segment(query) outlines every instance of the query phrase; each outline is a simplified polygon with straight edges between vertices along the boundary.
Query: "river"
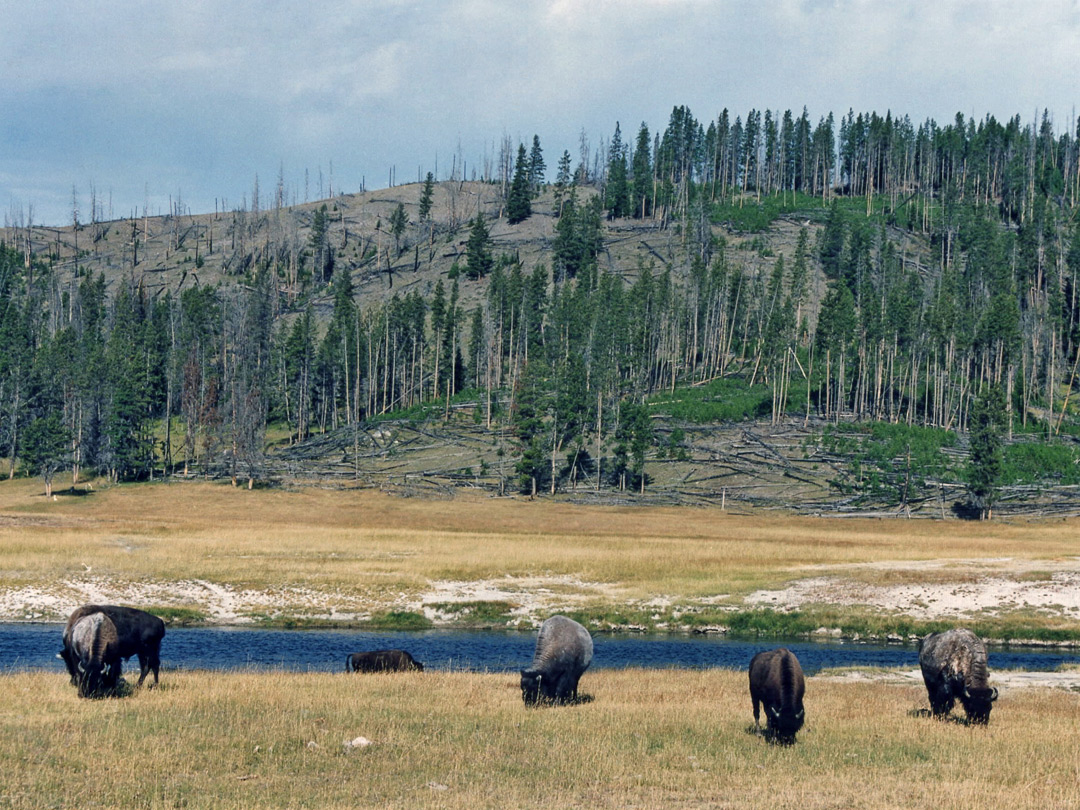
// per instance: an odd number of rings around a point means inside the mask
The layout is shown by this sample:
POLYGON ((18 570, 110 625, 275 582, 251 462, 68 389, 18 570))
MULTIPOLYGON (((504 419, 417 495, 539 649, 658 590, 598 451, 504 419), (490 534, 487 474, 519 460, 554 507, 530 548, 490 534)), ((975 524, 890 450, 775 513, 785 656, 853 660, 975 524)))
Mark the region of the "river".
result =
MULTIPOLYGON (((357 630, 288 630, 225 627, 169 628, 161 649, 162 669, 344 671, 345 657, 352 652, 390 648, 406 649, 428 669, 505 672, 519 670, 530 662, 535 644, 535 633, 491 631, 436 630, 409 632, 369 632, 357 630)), ((829 667, 866 666, 918 668, 917 649, 911 645, 781 639, 731 639, 714 635, 691 636, 622 634, 594 636, 594 668, 663 667, 745 669, 755 652, 784 645, 796 653, 807 675, 829 667)), ((63 671, 63 664, 55 655, 61 649, 62 624, 0 623, 0 670, 9 671, 36 669, 63 671)), ((1063 663, 1080 664, 1080 650, 1052 648, 990 647, 988 660, 992 669, 1051 671, 1063 663)))

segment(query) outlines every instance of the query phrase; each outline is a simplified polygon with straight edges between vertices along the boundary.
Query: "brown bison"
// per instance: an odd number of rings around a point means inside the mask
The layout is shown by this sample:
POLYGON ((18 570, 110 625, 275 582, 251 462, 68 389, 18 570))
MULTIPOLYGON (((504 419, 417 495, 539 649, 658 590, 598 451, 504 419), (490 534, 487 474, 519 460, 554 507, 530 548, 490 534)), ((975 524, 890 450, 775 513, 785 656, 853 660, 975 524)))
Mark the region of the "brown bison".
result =
POLYGON ((382 672, 423 671, 424 667, 421 663, 415 660, 411 654, 402 650, 393 649, 351 653, 346 660, 346 672, 382 672))
POLYGON ((756 654, 749 664, 749 685, 755 724, 760 729, 759 703, 764 705, 767 723, 766 734, 770 741, 788 744, 794 743, 796 733, 802 728, 805 718, 803 700, 805 689, 805 680, 798 658, 784 647, 756 654))
POLYGON ((941 633, 931 633, 920 641, 919 661, 930 702, 932 714, 936 717, 943 717, 950 712, 956 699, 960 699, 970 723, 987 723, 994 702, 998 696, 998 690, 988 686, 987 652, 984 643, 971 631, 965 628, 955 628, 941 633))
POLYGON ((593 644, 590 634, 581 624, 565 616, 557 615, 548 619, 542 624, 537 639, 533 661, 529 667, 521 672, 521 689, 525 705, 534 705, 542 701, 561 703, 576 700, 579 679, 591 662, 593 654, 593 644))
POLYGON ((154 684, 158 684, 160 663, 160 647, 165 631, 164 622, 158 617, 134 608, 111 605, 97 605, 89 604, 76 609, 69 618, 63 635, 63 648, 60 657, 64 660, 72 682, 76 683, 76 661, 70 653, 70 635, 75 624, 83 617, 97 613, 104 613, 114 625, 118 638, 119 656, 125 660, 137 654, 140 666, 140 677, 137 685, 141 686, 148 673, 152 670, 154 677, 154 684))
POLYGON ((79 618, 71 628, 67 648, 75 669, 75 681, 81 697, 94 698, 115 694, 120 680, 122 666, 118 634, 114 624, 103 612, 96 612, 79 618))

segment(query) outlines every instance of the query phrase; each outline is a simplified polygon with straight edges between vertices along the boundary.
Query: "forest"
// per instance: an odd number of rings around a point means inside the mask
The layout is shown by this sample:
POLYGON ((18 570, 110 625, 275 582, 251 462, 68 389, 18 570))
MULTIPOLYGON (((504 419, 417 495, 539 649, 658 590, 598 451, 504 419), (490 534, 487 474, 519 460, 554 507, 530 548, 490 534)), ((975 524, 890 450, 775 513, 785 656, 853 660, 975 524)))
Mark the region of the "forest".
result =
MULTIPOLYGON (((260 209, 257 184, 250 203, 218 216, 218 237, 196 242, 193 270, 221 252, 220 281, 150 293, 138 254, 149 233, 148 219, 78 222, 50 242, 28 221, 8 223, 0 249, 0 452, 10 475, 42 475, 49 492, 57 472, 127 481, 197 473, 253 482, 274 476, 270 434, 296 445, 322 434, 395 418, 443 418, 452 402, 471 402, 476 423, 507 439, 515 491, 551 494, 584 478, 618 491, 645 491, 648 458, 677 453, 681 428, 714 419, 823 424, 818 443, 863 468, 836 487, 870 486, 869 467, 906 483, 888 489, 899 503, 914 478, 950 477, 965 482, 975 514, 989 515, 998 487, 1016 481, 1024 462, 1050 484, 1076 484, 1075 386, 1080 354, 1080 227, 1075 221, 1080 190, 1080 132, 1059 131, 1047 112, 1035 121, 957 118, 945 125, 874 112, 821 117, 766 110, 702 121, 678 105, 664 128, 624 140, 619 126, 592 151, 583 132, 578 160, 563 150, 550 181, 540 141, 504 147, 467 180, 456 167, 441 181, 430 173, 375 226, 380 239, 349 250, 334 197, 285 228, 287 193, 260 209), (429 267, 430 283, 371 300, 357 291, 358 268, 383 265, 391 285, 396 260, 429 267), (553 219, 552 234, 535 238, 532 258, 500 247, 491 229, 523 229, 542 215, 553 219), (662 234, 677 249, 612 260, 612 243, 630 233, 662 234), (131 234, 109 273, 94 264, 96 234, 110 230, 131 234), (483 186, 496 202, 466 218, 455 201, 471 186, 483 186), (434 257, 458 239, 464 247, 441 266, 434 257)), ((178 234, 183 215, 170 215, 158 227, 178 234)))

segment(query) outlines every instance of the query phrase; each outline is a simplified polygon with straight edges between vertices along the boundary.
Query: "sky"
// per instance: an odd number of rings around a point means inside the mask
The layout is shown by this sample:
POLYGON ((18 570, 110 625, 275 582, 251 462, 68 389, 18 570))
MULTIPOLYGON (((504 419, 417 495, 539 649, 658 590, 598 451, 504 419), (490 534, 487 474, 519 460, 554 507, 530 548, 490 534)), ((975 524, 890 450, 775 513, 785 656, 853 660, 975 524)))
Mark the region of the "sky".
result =
POLYGON ((725 109, 744 118, 748 110, 808 111, 813 122, 828 114, 874 111, 948 124, 957 115, 1035 121, 1047 109, 1058 132, 1075 132, 1080 84, 1080 0, 404 0, 30 0, 0 0, 0 205, 5 223, 70 224, 77 205, 81 222, 89 222, 92 196, 105 219, 168 212, 173 205, 196 214, 250 204, 257 180, 264 207, 281 176, 291 203, 338 193, 385 187, 393 175, 400 185, 432 171, 444 180, 456 158, 469 175, 497 157, 503 139, 530 144, 539 135, 550 178, 564 149, 577 159, 582 131, 594 150, 619 127, 631 143, 642 122, 662 132, 675 105, 685 105, 705 125, 725 109))

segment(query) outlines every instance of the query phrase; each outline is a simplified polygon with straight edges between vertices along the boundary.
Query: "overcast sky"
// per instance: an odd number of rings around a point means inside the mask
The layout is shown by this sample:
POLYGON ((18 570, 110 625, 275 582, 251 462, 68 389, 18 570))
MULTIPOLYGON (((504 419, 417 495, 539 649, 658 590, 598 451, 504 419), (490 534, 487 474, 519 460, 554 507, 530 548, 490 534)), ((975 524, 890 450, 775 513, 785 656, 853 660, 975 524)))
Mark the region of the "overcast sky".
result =
POLYGON ((395 165, 399 184, 435 168, 444 177, 456 152, 477 169, 505 136, 528 143, 539 134, 551 176, 564 148, 576 157, 582 128, 595 146, 620 124, 629 141, 643 121, 661 132, 674 105, 684 104, 706 125, 725 107, 744 118, 748 109, 808 111, 813 122, 830 112, 877 111, 948 123, 957 115, 1034 118, 1048 108, 1058 131, 1075 130, 1080 62, 1080 7, 1075 0, 432 0, 322 0, 316 3, 267 0, 47 0, 0 0, 0 207, 9 221, 32 208, 35 223, 70 224, 74 188, 82 221, 88 221, 92 186, 106 215, 125 217, 149 201, 150 214, 168 211, 170 196, 197 213, 250 200, 256 174, 265 205, 282 170, 289 194, 303 201, 305 170, 311 199, 329 190, 331 164, 335 192, 383 187, 395 165))

